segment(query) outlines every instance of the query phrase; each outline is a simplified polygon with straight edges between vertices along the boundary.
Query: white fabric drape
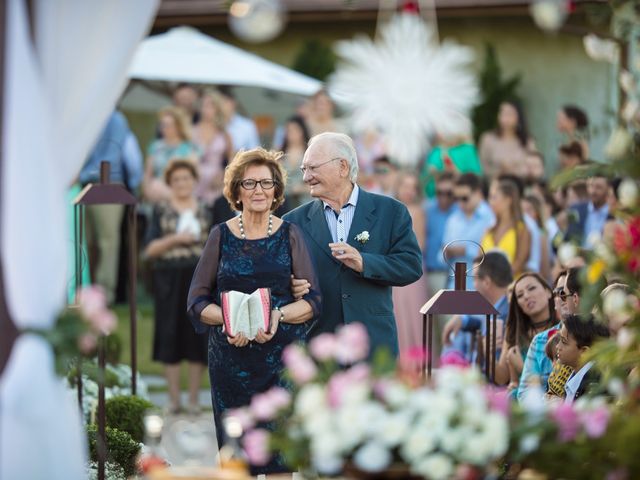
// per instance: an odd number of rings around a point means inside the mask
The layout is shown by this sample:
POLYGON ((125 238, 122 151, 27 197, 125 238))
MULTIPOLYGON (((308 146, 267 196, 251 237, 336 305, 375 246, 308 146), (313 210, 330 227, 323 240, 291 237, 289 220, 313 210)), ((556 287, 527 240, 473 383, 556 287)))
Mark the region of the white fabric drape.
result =
MULTIPOLYGON (((65 300, 66 276, 66 189, 77 173, 124 86, 127 69, 136 47, 148 29, 158 6, 158 0, 111 0, 107 1, 67 0, 35 0, 34 5, 36 46, 30 40, 24 0, 7 0, 7 37, 3 145, 1 254, 4 265, 4 280, 9 311, 18 328, 50 328, 65 300)), ((34 335, 23 335, 17 341, 0 383, 0 479, 84 479, 84 439, 77 407, 54 374, 52 352, 48 345, 34 335)))

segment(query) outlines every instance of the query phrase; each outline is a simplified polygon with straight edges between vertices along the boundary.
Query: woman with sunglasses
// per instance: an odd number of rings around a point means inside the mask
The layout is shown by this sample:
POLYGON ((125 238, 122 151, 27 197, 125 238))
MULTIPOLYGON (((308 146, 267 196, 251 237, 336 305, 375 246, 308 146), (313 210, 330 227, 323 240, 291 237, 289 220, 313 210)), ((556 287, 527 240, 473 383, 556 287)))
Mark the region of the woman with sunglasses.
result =
MULTIPOLYGON (((282 153, 257 149, 239 152, 225 171, 223 192, 231 207, 240 213, 235 217, 214 227, 211 231, 193 278, 189 293, 188 306, 196 331, 209 333, 208 354, 214 416, 219 447, 224 444, 223 416, 226 410, 250 404, 253 395, 277 385, 287 387, 281 377, 283 366, 281 358, 284 347, 293 342, 305 340, 312 321, 320 314, 321 297, 316 274, 302 231, 295 225, 274 216, 273 211, 283 203, 286 178, 281 159, 282 153), (260 330, 254 340, 249 340, 242 332, 229 337, 223 330, 223 319, 219 293, 233 290, 249 294, 264 286, 271 290, 271 327, 268 331, 260 330), (291 294, 290 277, 307 279, 311 285, 308 293, 297 301, 291 294)), ((277 458, 263 468, 254 470, 253 474, 281 472, 287 470, 277 458)))
POLYGON ((552 289, 538 273, 530 272, 524 272, 514 283, 511 290, 509 310, 500 358, 496 366, 496 384, 509 384, 509 390, 516 390, 530 343, 535 335, 552 327, 557 323, 552 289))

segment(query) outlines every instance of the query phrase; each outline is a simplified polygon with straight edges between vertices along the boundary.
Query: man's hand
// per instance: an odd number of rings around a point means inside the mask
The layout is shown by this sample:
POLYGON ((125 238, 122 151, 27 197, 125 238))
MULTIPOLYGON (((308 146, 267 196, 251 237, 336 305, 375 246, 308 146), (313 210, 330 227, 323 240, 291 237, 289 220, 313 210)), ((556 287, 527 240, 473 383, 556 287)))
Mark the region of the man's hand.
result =
POLYGON ((443 345, 448 345, 452 343, 450 338, 453 333, 454 337, 460 330, 462 326, 462 321, 461 317, 456 315, 449 319, 449 320, 445 325, 443 329, 442 337, 442 341, 443 345))
POLYGON ((340 261, 346 266, 359 273, 363 272, 363 261, 359 251, 357 249, 346 243, 330 243, 329 246, 331 250, 333 257, 340 261))
POLYGON ((241 332, 239 332, 233 337, 227 337, 227 341, 232 345, 236 346, 237 347, 242 347, 246 346, 249 342, 249 341, 245 335, 241 332))
POLYGON ((306 279, 297 279, 291 274, 291 289, 293 297, 297 300, 301 299, 305 295, 309 293, 311 285, 306 279))

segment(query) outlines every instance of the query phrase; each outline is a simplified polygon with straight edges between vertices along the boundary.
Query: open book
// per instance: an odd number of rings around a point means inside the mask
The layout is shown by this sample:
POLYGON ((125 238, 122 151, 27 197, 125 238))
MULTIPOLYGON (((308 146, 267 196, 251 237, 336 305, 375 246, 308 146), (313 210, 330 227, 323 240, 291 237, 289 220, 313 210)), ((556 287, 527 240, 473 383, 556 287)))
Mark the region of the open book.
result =
POLYGON ((265 332, 270 332, 271 326, 271 300, 270 289, 266 288, 260 288, 249 294, 236 291, 226 291, 221 293, 221 302, 225 333, 232 337, 241 332, 250 340, 254 340, 260 328, 265 332))

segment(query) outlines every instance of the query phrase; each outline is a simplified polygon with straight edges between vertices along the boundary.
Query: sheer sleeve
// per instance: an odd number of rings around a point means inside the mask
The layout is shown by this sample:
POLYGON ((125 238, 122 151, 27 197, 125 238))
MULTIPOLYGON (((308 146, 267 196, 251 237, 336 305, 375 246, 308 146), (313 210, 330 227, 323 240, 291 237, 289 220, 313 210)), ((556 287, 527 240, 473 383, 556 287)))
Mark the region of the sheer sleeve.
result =
POLYGON ((322 298, 318 279, 313 261, 302 231, 297 225, 291 223, 289 227, 290 242, 291 246, 292 268, 295 278, 306 279, 311 285, 309 292, 301 298, 309 303, 313 311, 313 319, 317 319, 320 315, 322 310, 322 298))
POLYGON ((203 333, 207 331, 209 327, 201 321, 201 314, 205 307, 215 302, 216 299, 214 294, 220 254, 220 226, 216 226, 212 228, 194 273, 190 287, 187 302, 187 311, 194 327, 197 333, 203 333))

